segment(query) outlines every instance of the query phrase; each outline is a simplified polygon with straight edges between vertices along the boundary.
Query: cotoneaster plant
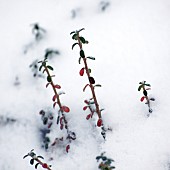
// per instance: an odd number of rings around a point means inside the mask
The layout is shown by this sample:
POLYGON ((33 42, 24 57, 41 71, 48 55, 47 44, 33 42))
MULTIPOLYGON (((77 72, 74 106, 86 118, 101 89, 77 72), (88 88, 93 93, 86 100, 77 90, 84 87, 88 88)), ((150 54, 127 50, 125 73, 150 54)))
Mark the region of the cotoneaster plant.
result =
POLYGON ((34 36, 36 41, 37 41, 41 40, 44 36, 46 32, 46 30, 40 26, 39 25, 38 23, 33 23, 35 24, 31 24, 32 28, 32 33, 34 36))
POLYGON ((80 70, 79 72, 80 76, 84 76, 84 74, 86 74, 88 79, 88 83, 84 86, 83 91, 84 93, 86 89, 86 88, 90 88, 92 95, 92 97, 88 100, 86 100, 84 101, 86 105, 83 108, 84 111, 88 109, 89 109, 90 113, 91 114, 88 114, 86 118, 87 120, 91 119, 94 115, 94 113, 96 113, 98 117, 97 123, 96 123, 98 127, 101 127, 102 131, 101 133, 104 139, 105 139, 106 135, 106 130, 107 130, 104 126, 102 118, 102 114, 100 113, 105 109, 100 109, 99 104, 97 100, 96 94, 95 92, 95 88, 100 87, 102 86, 100 84, 96 84, 95 78, 91 76, 91 69, 88 67, 87 60, 95 60, 95 58, 90 56, 87 56, 87 58, 83 49, 83 45, 88 44, 88 41, 83 37, 80 34, 81 31, 85 29, 84 28, 79 30, 78 31, 74 31, 70 33, 72 35, 72 39, 76 41, 77 42, 72 45, 72 49, 77 45, 78 45, 80 50, 79 55, 80 53, 79 62, 80 65, 82 60, 83 62, 83 66, 80 70))
MULTIPOLYGON (((70 148, 70 145, 71 141, 76 139, 76 134, 73 132, 69 130, 68 121, 67 123, 66 115, 64 114, 68 114, 70 112, 70 108, 62 103, 61 104, 60 95, 65 94, 64 92, 60 91, 58 92, 57 90, 61 89, 61 87, 59 84, 55 84, 53 80, 53 77, 55 77, 55 75, 51 75, 51 73, 49 72, 53 71, 53 67, 47 64, 48 63, 47 58, 46 56, 45 56, 43 61, 39 61, 38 63, 40 63, 39 71, 43 71, 43 73, 46 73, 47 77, 46 76, 47 80, 46 88, 50 86, 53 90, 54 94, 52 98, 53 104, 53 108, 57 108, 55 107, 58 106, 58 114, 57 119, 55 124, 60 125, 60 129, 63 130, 65 129, 67 134, 67 136, 66 137, 61 139, 62 138, 56 138, 54 142, 52 142, 51 146, 53 146, 57 145, 58 141, 67 141, 66 150, 67 154, 70 148)), ((50 115, 46 116, 45 112, 40 112, 40 114, 42 117, 43 123, 48 126, 49 130, 54 123, 54 120, 52 115, 50 115)))
POLYGON ((153 110, 152 110, 151 106, 150 101, 155 101, 155 99, 153 98, 149 98, 148 96, 148 92, 146 91, 151 90, 151 85, 147 83, 145 82, 147 81, 142 81, 144 82, 139 82, 139 84, 138 91, 142 90, 143 92, 144 97, 143 95, 140 100, 142 103, 145 99, 146 101, 145 105, 146 103, 148 106, 149 112, 148 117, 150 114, 150 112, 151 114, 153 110))
POLYGON ((115 166, 112 165, 112 162, 114 162, 114 160, 105 156, 105 152, 104 152, 102 153, 101 154, 101 155, 96 157, 97 162, 100 162, 98 168, 101 170, 110 170, 115 169, 115 166))

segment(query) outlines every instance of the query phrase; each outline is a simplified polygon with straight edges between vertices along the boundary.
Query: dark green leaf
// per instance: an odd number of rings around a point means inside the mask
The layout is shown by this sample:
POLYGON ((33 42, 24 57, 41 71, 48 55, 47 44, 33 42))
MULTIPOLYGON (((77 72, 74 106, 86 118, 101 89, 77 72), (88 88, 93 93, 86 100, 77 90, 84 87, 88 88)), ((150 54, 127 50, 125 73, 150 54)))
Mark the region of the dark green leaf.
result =
POLYGON ((72 34, 76 32, 74 31, 73 31, 69 34, 71 35, 72 34))
POLYGON ((79 57, 79 62, 78 60, 79 64, 81 64, 81 58, 83 57, 79 57))
POLYGON ((76 45, 78 45, 78 43, 74 43, 72 46, 72 51, 75 46, 76 45))
POLYGON ((42 61, 38 61, 38 63, 42 63, 42 61))
POLYGON ((113 166, 111 166, 110 169, 115 169, 115 167, 113 166))
POLYGON ((89 77, 89 81, 91 84, 95 84, 95 81, 93 77, 89 77))
POLYGON ((103 87, 99 84, 97 84, 93 87, 103 87))
POLYGON ((39 70, 40 72, 43 66, 42 65, 39 67, 39 70))
POLYGON ((87 57, 88 59, 95 60, 95 58, 93 57, 89 57, 91 56, 87 57))
POLYGON ((143 84, 138 87, 138 91, 140 91, 143 86, 143 84))
POLYGON ((78 36, 77 38, 78 35, 75 33, 72 37, 73 40, 78 40, 78 36))
POLYGON ((31 159, 30 162, 31 165, 35 164, 34 163, 34 159, 31 159))
POLYGON ((85 58, 85 55, 83 50, 80 50, 80 56, 83 58, 85 58))
POLYGON ((57 119, 57 124, 59 124, 60 116, 58 116, 57 119))
POLYGON ((46 137, 44 141, 46 142, 50 142, 50 141, 49 137, 46 137))
POLYGON ((43 124, 46 125, 48 121, 48 119, 49 118, 45 117, 43 119, 43 124))
POLYGON ((150 87, 152 85, 148 84, 145 84, 145 85, 150 87))
POLYGON ((47 68, 51 70, 53 70, 53 67, 52 67, 48 65, 47 68))
POLYGON ((39 158, 44 159, 44 157, 40 156, 36 156, 39 158))
POLYGON ((98 160, 102 158, 101 156, 97 156, 96 159, 98 160))
POLYGON ((84 44, 86 43, 86 39, 85 41, 84 37, 79 37, 80 41, 84 44))
POLYGON ((35 166, 35 169, 37 169, 39 164, 38 162, 35 166))
POLYGON ((29 155, 26 155, 22 158, 24 159, 29 155))
POLYGON ((108 159, 105 163, 106 165, 110 165, 111 163, 110 159, 109 161, 108 159))
POLYGON ((47 76, 47 81, 49 82, 53 81, 52 80, 50 76, 47 76))
POLYGON ((91 104, 95 104, 95 102, 88 102, 91 104))
POLYGON ((144 89, 143 93, 146 97, 147 95, 147 91, 145 90, 144 89))
POLYGON ((91 69, 88 69, 88 72, 91 73, 91 69))
POLYGON ((80 29, 78 32, 82 32, 80 31, 85 30, 85 28, 80 29))
POLYGON ((45 149, 48 149, 48 143, 45 144, 45 149))

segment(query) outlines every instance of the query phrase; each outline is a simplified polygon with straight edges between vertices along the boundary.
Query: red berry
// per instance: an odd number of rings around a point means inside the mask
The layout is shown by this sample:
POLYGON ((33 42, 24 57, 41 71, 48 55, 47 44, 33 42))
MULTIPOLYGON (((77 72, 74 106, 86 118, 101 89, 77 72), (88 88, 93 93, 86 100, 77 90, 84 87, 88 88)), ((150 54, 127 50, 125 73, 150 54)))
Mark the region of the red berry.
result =
POLYGON ((70 110, 67 106, 62 106, 62 110, 67 113, 71 111, 70 110))
POLYGON ((97 126, 100 127, 102 124, 102 119, 100 117, 97 122, 97 126))
POLYGON ((44 168, 48 168, 48 166, 45 162, 44 164, 42 164, 43 169, 44 168))
POLYGON ((81 77, 82 76, 84 75, 84 68, 82 68, 79 73, 81 77))
POLYGON ((142 103, 145 98, 145 96, 143 96, 140 100, 142 103))

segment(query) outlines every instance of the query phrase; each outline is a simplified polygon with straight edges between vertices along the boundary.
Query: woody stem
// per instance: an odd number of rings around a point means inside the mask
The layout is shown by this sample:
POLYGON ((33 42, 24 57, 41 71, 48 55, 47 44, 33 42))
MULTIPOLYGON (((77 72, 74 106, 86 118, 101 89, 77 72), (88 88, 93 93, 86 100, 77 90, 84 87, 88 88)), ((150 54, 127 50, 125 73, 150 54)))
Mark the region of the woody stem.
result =
MULTIPOLYGON (((90 76, 89 69, 87 64, 87 60, 85 56, 83 59, 86 72, 87 76, 89 80, 89 84, 91 89, 93 100, 94 98, 94 101, 96 109, 96 113, 97 113, 99 118, 101 118, 101 111, 100 111, 98 102, 96 96, 94 89, 94 87, 92 83, 90 81, 90 76)), ((78 33, 78 37, 77 35, 78 39, 78 44, 80 48, 80 50, 84 49, 82 48, 82 44, 79 37, 79 31, 78 33)))

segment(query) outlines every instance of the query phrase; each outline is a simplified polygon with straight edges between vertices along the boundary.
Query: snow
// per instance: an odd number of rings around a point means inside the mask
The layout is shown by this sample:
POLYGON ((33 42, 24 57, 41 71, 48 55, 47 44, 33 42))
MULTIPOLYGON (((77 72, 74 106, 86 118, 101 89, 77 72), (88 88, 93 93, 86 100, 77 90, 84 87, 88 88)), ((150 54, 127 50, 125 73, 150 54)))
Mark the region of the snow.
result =
MULTIPOLYGON (((0 95, 1 102, 0 109, 0 170, 14 170, 23 169, 28 170, 35 169, 29 163, 29 159, 23 159, 24 155, 34 148, 36 153, 45 157, 45 161, 52 165, 52 169, 73 170, 73 169, 84 170, 95 170, 99 166, 94 158, 105 151, 107 156, 115 160, 113 165, 116 166, 116 170, 166 170, 170 169, 170 139, 169 135, 170 123, 170 106, 169 101, 170 91, 168 90, 170 86, 169 75, 170 51, 169 47, 170 43, 170 35, 169 30, 170 24, 169 15, 170 2, 167 0, 102 0, 111 4, 103 11, 101 9, 101 1, 97 0, 68 1, 50 0, 16 0, 13 2, 9 0, 4 1, 0 0, 0 18, 1 24, 0 39, 1 51, 0 84, 1 82, 0 95), (46 48, 53 48, 59 50, 60 54, 53 57, 49 62, 54 68, 55 76, 54 81, 61 85, 62 89, 66 94, 61 96, 61 99, 64 104, 70 107, 71 111, 67 116, 69 128, 76 133, 77 139, 71 143, 69 153, 66 153, 64 146, 54 148, 53 151, 46 152, 41 146, 40 130, 43 126, 39 113, 41 109, 57 111, 52 109, 52 100, 53 93, 51 88, 45 88, 46 82, 45 78, 34 78, 31 70, 28 66, 34 61, 43 59, 46 48), (105 143, 100 134, 100 129, 94 127, 97 117, 92 121, 87 121, 86 118, 88 111, 83 111, 84 100, 90 97, 90 89, 83 93, 83 88, 87 82, 87 77, 79 77, 79 71, 84 65, 78 65, 79 51, 77 46, 73 51, 71 47, 74 42, 68 33, 81 28, 86 28, 81 34, 90 42, 84 48, 86 55, 96 57, 95 61, 88 61, 88 64, 97 83, 101 84, 102 88, 96 88, 96 94, 101 108, 105 108, 103 115, 104 123, 112 128, 112 132, 108 132, 105 143), (151 91, 148 93, 156 99, 152 104, 153 113, 147 118, 148 110, 147 105, 139 101, 142 93, 137 91, 138 83, 144 80, 151 84, 151 91), (42 40, 36 43, 31 31, 31 24, 37 23, 47 31, 42 40), (16 77, 18 77, 18 85, 14 85, 16 82, 16 77), (51 156, 54 160, 48 161, 51 156), (27 49, 26 53, 23 52, 27 49)), ((57 130, 57 134, 61 135, 62 131, 57 130)))

